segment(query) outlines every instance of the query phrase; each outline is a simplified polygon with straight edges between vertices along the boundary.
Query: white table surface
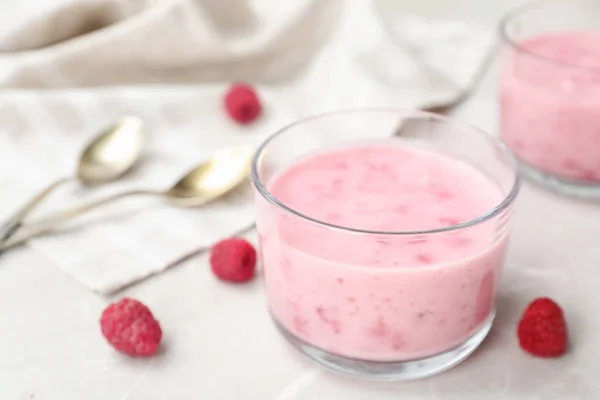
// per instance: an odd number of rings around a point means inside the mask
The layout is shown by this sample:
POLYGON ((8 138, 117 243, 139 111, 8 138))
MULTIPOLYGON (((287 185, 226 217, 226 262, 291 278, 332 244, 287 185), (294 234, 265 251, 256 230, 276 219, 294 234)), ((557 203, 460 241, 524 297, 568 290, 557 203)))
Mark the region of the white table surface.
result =
MULTIPOLYGON (((102 298, 79 286, 61 271, 39 255, 25 247, 0 257, 0 399, 95 400, 209 399, 214 400, 389 400, 394 399, 447 400, 512 399, 567 400, 600 398, 600 343, 597 339, 600 328, 600 295, 597 289, 600 276, 600 206, 562 197, 525 183, 518 205, 513 238, 499 301, 498 317, 491 334, 480 350, 465 363, 448 372, 433 378, 407 383, 381 384, 350 380, 332 375, 300 356, 278 334, 272 326, 266 309, 262 283, 259 279, 247 286, 233 287, 217 283, 209 271, 206 257, 197 258, 120 294, 138 298, 149 305, 164 328, 164 345, 161 354, 149 360, 134 360, 122 357, 105 344, 98 325, 100 313, 110 299, 102 298), (557 299, 565 309, 570 324, 572 347, 569 356, 556 360, 539 360, 524 354, 518 347, 514 331, 520 313, 530 298, 546 294, 557 299)), ((487 129, 496 129, 495 104, 478 103, 478 98, 494 98, 494 71, 491 71, 478 95, 463 112, 464 118, 487 129)), ((460 10, 485 23, 494 23, 506 9, 521 1, 489 2, 462 0, 460 10)), ((0 26, 5 29, 49 0, 0 0, 0 26)), ((418 6, 430 13, 436 3, 447 9, 448 0, 420 1, 418 6)))

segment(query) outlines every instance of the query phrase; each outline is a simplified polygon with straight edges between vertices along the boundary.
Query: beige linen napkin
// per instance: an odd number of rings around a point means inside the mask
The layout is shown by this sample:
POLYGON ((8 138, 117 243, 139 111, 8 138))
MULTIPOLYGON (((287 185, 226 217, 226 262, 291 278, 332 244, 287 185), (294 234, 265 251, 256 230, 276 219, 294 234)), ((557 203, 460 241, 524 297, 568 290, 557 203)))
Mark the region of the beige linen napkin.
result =
MULTIPOLYGON (((384 28, 372 2, 332 0, 288 1, 253 0, 93 0, 70 2, 38 9, 38 15, 0 40, 0 194, 0 219, 5 217, 34 192, 57 177, 72 175, 79 150, 97 130, 124 114, 135 114, 146 120, 150 142, 145 159, 136 171, 121 182, 85 190, 74 183, 58 192, 43 210, 47 211, 132 188, 165 188, 184 171, 221 148, 238 144, 256 145, 280 126, 308 113, 358 106, 418 106, 451 98, 459 91, 490 48, 489 34, 456 22, 429 21, 419 17, 401 14, 384 28), (221 106, 222 96, 230 81, 243 80, 256 84, 265 104, 265 115, 250 126, 238 126, 227 118, 221 106), (427 50, 428 72, 416 67, 414 53, 391 38, 390 31, 402 34, 414 49, 427 50), (471 60, 453 68, 443 67, 455 54, 456 43, 471 60), (435 36, 428 34, 428 28, 445 27, 435 36), (454 33, 455 41, 437 40, 448 37, 449 28, 454 33)), ((248 187, 223 200, 195 210, 178 209, 153 199, 133 199, 102 209, 53 234, 30 241, 30 246, 92 290, 106 294, 160 271, 185 252, 207 245, 252 223, 253 213, 248 187)))

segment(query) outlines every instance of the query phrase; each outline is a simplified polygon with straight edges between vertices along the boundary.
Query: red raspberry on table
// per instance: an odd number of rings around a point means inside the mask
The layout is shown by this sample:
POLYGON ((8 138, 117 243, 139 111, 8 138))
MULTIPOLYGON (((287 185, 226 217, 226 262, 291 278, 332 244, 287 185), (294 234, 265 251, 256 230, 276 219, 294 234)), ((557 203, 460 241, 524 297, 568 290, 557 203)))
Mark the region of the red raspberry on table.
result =
POLYGON ((103 312, 100 321, 102 333, 108 342, 117 350, 131 356, 149 356, 154 354, 158 349, 162 336, 162 331, 160 325, 155 319, 148 307, 136 300, 128 298, 124 298, 110 305, 103 312))
POLYGON ((254 89, 249 85, 239 83, 241 84, 235 84, 229 88, 224 98, 224 103, 226 110, 232 119, 241 124, 247 124, 255 120, 262 113, 262 106, 259 98, 254 89))
POLYGON ((562 355, 567 352, 568 339, 567 328, 562 309, 552 300, 548 298, 538 298, 531 302, 525 311, 518 325, 517 332, 518 337, 521 348, 531 354, 540 357, 557 357, 562 355))
POLYGON ((256 251, 252 245, 244 239, 238 238, 231 238, 220 241, 211 248, 210 261, 212 271, 219 279, 230 282, 239 283, 249 281, 254 277, 257 255, 256 251))

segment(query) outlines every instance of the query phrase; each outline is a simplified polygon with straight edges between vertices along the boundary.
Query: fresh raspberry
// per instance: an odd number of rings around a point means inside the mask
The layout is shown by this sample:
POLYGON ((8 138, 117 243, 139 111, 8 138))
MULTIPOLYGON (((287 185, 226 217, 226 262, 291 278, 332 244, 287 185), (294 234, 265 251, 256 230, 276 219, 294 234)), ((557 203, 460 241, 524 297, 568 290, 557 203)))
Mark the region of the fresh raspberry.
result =
POLYGON ((102 333, 109 343, 117 350, 131 356, 149 356, 154 354, 158 349, 162 336, 162 331, 160 325, 154 318, 150 310, 143 304, 135 299, 124 298, 119 301, 110 305, 103 311, 100 322, 102 333))
POLYGON ((552 300, 548 298, 539 298, 531 302, 525 311, 518 325, 517 333, 520 345, 522 349, 533 355, 540 357, 555 357, 563 355, 567 349, 568 339, 567 328, 562 309, 552 300))
POLYGON ((239 238, 231 238, 220 241, 211 248, 210 261, 212 272, 220 279, 225 281, 239 283, 248 281, 252 279, 254 275, 257 256, 255 249, 250 243, 243 239, 239 238))
POLYGON ((227 111, 231 118, 241 124, 248 124, 257 118, 262 113, 262 105, 254 89, 250 86, 246 84, 235 84, 230 87, 224 98, 224 104, 227 111))

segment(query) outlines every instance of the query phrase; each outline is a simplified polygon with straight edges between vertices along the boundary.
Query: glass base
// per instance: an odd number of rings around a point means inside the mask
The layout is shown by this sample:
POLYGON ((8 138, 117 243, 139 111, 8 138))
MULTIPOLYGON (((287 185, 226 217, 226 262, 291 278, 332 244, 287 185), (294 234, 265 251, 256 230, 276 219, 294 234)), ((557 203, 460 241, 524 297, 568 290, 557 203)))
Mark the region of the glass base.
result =
POLYGON ((541 170, 519 159, 520 169, 524 177, 535 183, 558 192, 568 195, 588 199, 600 199, 600 182, 594 183, 589 183, 561 178, 541 170))
POLYGON ((369 361, 350 358, 330 353, 316 347, 298 338, 284 327, 273 317, 274 322, 285 338, 296 348, 305 355, 334 372, 351 377, 379 381, 399 381, 423 378, 440 373, 462 362, 477 349, 490 331, 495 315, 494 311, 477 332, 461 344, 443 353, 420 359, 393 362, 369 361))

